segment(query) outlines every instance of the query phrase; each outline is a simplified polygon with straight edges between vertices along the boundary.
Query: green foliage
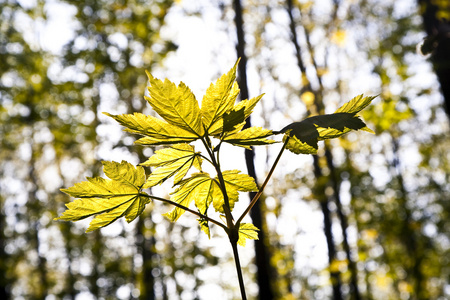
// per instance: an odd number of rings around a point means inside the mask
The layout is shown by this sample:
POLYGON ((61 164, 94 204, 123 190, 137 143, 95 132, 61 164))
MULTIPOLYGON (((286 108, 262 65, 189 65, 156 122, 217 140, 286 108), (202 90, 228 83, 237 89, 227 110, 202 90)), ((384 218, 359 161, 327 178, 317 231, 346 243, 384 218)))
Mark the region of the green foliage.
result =
MULTIPOLYGON (((295 153, 317 153, 318 141, 338 137, 352 130, 361 130, 371 131, 356 114, 368 105, 375 98, 359 96, 346 103, 333 114, 310 117, 300 122, 295 122, 276 132, 258 127, 251 127, 243 130, 245 120, 263 95, 235 104, 239 89, 235 81, 238 61, 232 69, 217 80, 215 84, 211 84, 203 98, 201 109, 192 91, 182 81, 178 86, 167 79, 162 81, 147 73, 150 84, 148 88, 149 96, 146 100, 162 119, 137 113, 120 115, 106 114, 126 127, 126 131, 144 136, 135 142, 144 145, 173 145, 156 151, 146 162, 135 168, 128 163, 103 162, 104 172, 111 180, 95 177, 62 191, 78 199, 67 205, 68 209, 58 220, 74 221, 96 215, 87 231, 92 231, 110 224, 123 215, 129 223, 140 215, 151 198, 158 199, 142 191, 173 178, 174 189, 169 200, 164 201, 175 205, 172 211, 164 214, 170 221, 176 221, 189 207, 193 201, 200 217, 199 222, 202 229, 209 236, 209 224, 208 209, 212 205, 215 211, 225 216, 229 231, 238 226, 239 235, 238 244, 244 246, 246 238, 257 239, 257 229, 253 224, 233 223, 231 213, 239 197, 239 192, 259 191, 253 177, 236 170, 221 170, 219 159, 220 146, 222 142, 247 148, 257 145, 272 144, 276 141, 265 139, 270 135, 284 133, 284 140, 287 149, 295 153), (213 177, 202 170, 202 163, 205 159, 216 169, 217 175, 213 177), (205 147, 206 156, 187 143, 200 139, 205 147), (154 168, 146 178, 143 166, 154 168), (188 175, 193 166, 198 171, 188 175)), ((238 220, 242 220, 247 211, 238 220)))
POLYGON ((195 135, 199 138, 204 135, 205 131, 202 122, 199 105, 194 95, 188 87, 182 82, 177 86, 167 79, 163 81, 156 79, 149 73, 147 73, 149 79, 150 85, 148 89, 150 96, 145 98, 155 111, 167 122, 172 125, 189 132, 195 135))
POLYGON ((337 110, 334 114, 310 117, 300 122, 295 122, 276 132, 258 127, 244 128, 245 122, 263 95, 235 104, 239 89, 235 81, 238 61, 232 69, 221 77, 207 89, 200 109, 199 104, 191 90, 182 81, 178 86, 167 79, 160 80, 147 73, 149 81, 147 102, 162 119, 137 113, 118 115, 106 114, 126 127, 126 131, 143 136, 135 142, 142 145, 173 145, 156 151, 146 162, 136 167, 124 161, 120 164, 115 162, 103 162, 105 174, 110 180, 98 177, 92 178, 62 191, 78 199, 67 205, 67 210, 56 220, 75 221, 91 216, 95 216, 87 231, 91 231, 108 225, 124 215, 128 223, 140 215, 151 199, 159 200, 175 206, 172 210, 164 214, 171 222, 177 221, 186 210, 197 215, 201 229, 210 237, 210 230, 209 226, 211 222, 223 228, 229 236, 236 262, 241 290, 244 300, 245 296, 237 249, 237 245, 245 246, 247 239, 258 239, 258 228, 251 223, 240 223, 259 198, 282 154, 285 148, 295 153, 313 154, 317 152, 318 141, 338 137, 352 130, 362 130, 371 131, 356 114, 369 104, 374 97, 356 97, 337 110), (276 142, 266 138, 272 135, 284 133, 284 144, 262 187, 236 222, 232 214, 240 192, 254 192, 259 191, 254 179, 238 170, 222 170, 219 160, 222 142, 246 148, 258 145, 268 145, 276 142), (164 182, 173 177, 174 190, 170 196, 170 200, 153 196, 142 191, 164 182), (208 211, 211 206, 226 220, 225 224, 210 217, 208 211), (205 161, 211 164, 216 172, 216 176, 212 176, 202 170, 202 165, 205 161), (205 149, 201 152, 196 152, 194 146, 188 143, 200 140, 205 149), (143 166, 152 168, 152 172, 146 177, 143 166), (189 208, 192 203, 197 207, 196 211, 189 208))
POLYGON ((220 170, 218 160, 221 142, 225 142, 239 146, 245 147, 275 143, 265 138, 273 134, 271 130, 253 127, 242 130, 246 119, 262 96, 235 103, 239 90, 235 82, 237 64, 208 88, 200 109, 198 103, 190 89, 183 83, 176 85, 168 80, 160 81, 147 72, 149 80, 149 96, 146 100, 162 119, 137 113, 118 115, 105 114, 113 118, 125 127, 126 131, 144 136, 136 141, 138 145, 173 145, 156 151, 154 155, 135 169, 128 163, 104 162, 104 173, 113 180, 98 178, 91 178, 68 189, 62 189, 66 193, 80 199, 68 204, 68 209, 58 220, 78 220, 97 214, 88 231, 106 226, 121 216, 125 216, 128 221, 132 221, 141 212, 151 197, 141 190, 150 188, 172 178, 175 189, 170 198, 170 202, 180 204, 164 215, 174 222, 186 211, 182 207, 188 207, 193 201, 201 215, 200 224, 205 231, 208 227, 207 214, 208 208, 212 205, 217 212, 224 214, 233 210, 235 204, 239 199, 239 192, 258 191, 254 179, 238 170, 220 170), (186 144, 201 139, 210 158, 204 157, 201 152, 196 152, 194 146, 186 144), (201 167, 204 158, 214 166, 218 174, 214 177, 203 171, 201 167), (140 181, 128 181, 121 177, 126 169, 140 181), (142 166, 154 168, 146 179, 142 166), (201 172, 191 174, 185 178, 192 167, 201 172), (218 140, 218 144, 212 145, 211 138, 218 140))
MULTIPOLYGON (((84 174, 97 177, 103 165, 94 158, 104 154, 97 152, 106 144, 97 136, 99 123, 98 107, 112 100, 102 97, 100 90, 105 83, 114 90, 121 91, 121 109, 131 109, 133 100, 140 97, 146 83, 145 73, 141 66, 151 67, 161 63, 173 44, 159 38, 159 30, 173 1, 124 1, 113 3, 109 1, 82 1, 64 0, 57 3, 49 1, 34 1, 24 5, 14 1, 0 1, 0 142, 1 146, 0 189, 0 231, 6 233, 5 240, 0 233, 1 248, 7 249, 6 257, 0 256, 1 273, 5 274, 6 285, 0 279, 0 295, 6 286, 11 298, 42 299, 47 297, 76 298, 82 290, 98 298, 110 298, 125 281, 135 286, 139 274, 144 274, 146 269, 162 268, 146 256, 143 269, 134 268, 132 259, 139 251, 137 245, 113 242, 124 237, 130 238, 135 232, 124 232, 106 240, 100 231, 87 235, 81 234, 77 225, 70 222, 48 222, 67 196, 58 189, 72 185, 84 174), (52 40, 37 38, 46 35, 54 26, 54 15, 64 11, 66 32, 56 39, 69 42, 62 48, 55 48, 52 40), (61 259, 78 266, 81 261, 89 261, 90 275, 83 274, 75 267, 61 268, 61 259), (113 37, 122 34, 128 43, 119 47, 113 37), (135 248, 130 252, 117 251, 120 247, 135 248), (5 211, 8 215, 7 221, 3 223, 5 211), (50 239, 43 233, 51 231, 50 239), (19 184, 9 184, 12 179, 19 184), (20 154, 26 148, 26 156, 20 154), (156 44, 159 50, 152 51, 156 44), (98 282, 109 282, 105 286, 98 282)), ((142 240, 147 243, 151 235, 147 234, 142 240)), ((133 111, 139 111, 140 107, 133 104, 133 111)), ((132 150, 139 155, 139 149, 132 150)), ((142 289, 140 296, 146 296, 142 289)), ((108 145, 118 146, 115 142, 108 145)))
POLYGON ((257 227, 250 223, 241 223, 239 227, 239 239, 237 243, 242 246, 246 246, 246 239, 249 239, 258 240, 258 235, 257 231, 260 231, 257 227))
POLYGON ((102 162, 104 167, 104 173, 112 180, 108 180, 100 177, 90 178, 86 181, 76 184, 72 187, 61 190, 69 195, 79 199, 67 204, 67 210, 56 220, 73 221, 77 221, 95 215, 97 215, 91 222, 87 232, 93 231, 96 229, 107 226, 119 218, 125 216, 127 222, 131 222, 142 213, 146 204, 150 202, 147 194, 141 191, 145 181, 145 172, 143 167, 137 166, 136 168, 127 162, 123 161, 120 164, 115 162, 102 162))
POLYGON ((283 128, 280 132, 285 133, 284 140, 288 142, 286 148, 296 154, 316 154, 318 149, 318 141, 340 137, 344 134, 352 130, 364 130, 373 133, 356 114, 369 105, 375 97, 371 96, 364 98, 362 94, 354 98, 340 107, 335 113, 310 117, 300 122, 293 123, 283 128))
POLYGON ((194 147, 187 144, 178 144, 169 148, 158 150, 152 157, 142 164, 143 166, 156 167, 156 169, 152 172, 148 178, 144 188, 149 188, 158 184, 160 184, 170 177, 174 176, 174 183, 177 184, 181 181, 192 166, 194 166, 197 170, 201 170, 202 159, 199 153, 194 152, 194 147))

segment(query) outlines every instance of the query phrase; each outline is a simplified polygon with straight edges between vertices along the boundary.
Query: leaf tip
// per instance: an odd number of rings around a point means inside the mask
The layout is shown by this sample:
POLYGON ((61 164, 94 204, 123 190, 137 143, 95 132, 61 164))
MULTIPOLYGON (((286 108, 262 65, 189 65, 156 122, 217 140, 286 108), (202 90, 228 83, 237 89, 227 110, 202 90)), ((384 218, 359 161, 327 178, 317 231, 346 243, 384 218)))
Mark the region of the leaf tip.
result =
POLYGON ((149 72, 150 71, 145 70, 145 72, 150 82, 153 78, 154 79, 153 75, 149 72))

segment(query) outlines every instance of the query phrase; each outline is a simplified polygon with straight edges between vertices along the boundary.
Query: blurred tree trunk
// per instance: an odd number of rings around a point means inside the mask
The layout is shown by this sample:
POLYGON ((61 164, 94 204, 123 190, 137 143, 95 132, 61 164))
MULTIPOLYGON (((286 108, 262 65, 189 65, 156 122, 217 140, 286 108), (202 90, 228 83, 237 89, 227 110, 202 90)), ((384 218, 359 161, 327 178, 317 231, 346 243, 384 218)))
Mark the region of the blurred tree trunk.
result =
POLYGON ((330 270, 330 277, 332 285, 333 293, 333 300, 343 300, 341 289, 342 283, 339 270, 334 270, 333 265, 336 260, 336 253, 337 253, 334 241, 332 230, 332 216, 330 211, 329 206, 330 201, 325 192, 326 184, 320 184, 325 182, 323 173, 321 168, 319 164, 319 157, 316 155, 314 155, 314 172, 316 179, 316 184, 314 193, 319 201, 323 216, 324 220, 324 231, 326 239, 328 252, 328 259, 330 270))
POLYGON ((72 266, 74 259, 72 253, 73 248, 72 245, 74 241, 73 235, 71 231, 72 224, 68 222, 61 222, 60 227, 61 233, 64 238, 64 245, 67 259, 68 263, 68 268, 66 276, 67 276, 64 290, 65 294, 70 298, 67 299, 75 300, 77 292, 76 293, 75 286, 76 278, 72 266))
POLYGON ((398 212, 402 219, 401 222, 401 241, 402 241, 410 259, 410 263, 406 264, 407 278, 414 290, 414 299, 425 300, 430 298, 424 280, 425 276, 422 270, 422 263, 425 258, 424 252, 425 248, 420 241, 424 241, 424 237, 421 236, 419 222, 415 221, 408 203, 409 197, 408 192, 405 186, 404 178, 401 169, 401 164, 399 152, 399 141, 394 137, 392 141, 393 154, 394 156, 391 165, 392 178, 396 179, 398 187, 399 196, 397 200, 400 203, 401 211, 398 212))
MULTIPOLYGON (((28 237, 30 240, 31 250, 35 252, 36 256, 36 274, 38 278, 37 284, 34 288, 33 294, 33 299, 44 299, 47 297, 49 288, 48 274, 46 257, 42 254, 40 245, 42 244, 39 235, 39 231, 41 226, 40 219, 42 207, 37 196, 38 188, 40 185, 38 177, 36 173, 36 162, 38 157, 38 153, 42 153, 42 149, 37 149, 37 145, 33 142, 34 130, 31 129, 29 139, 31 154, 28 170, 28 176, 27 181, 31 184, 28 191, 27 208, 27 214, 29 217, 29 222, 28 237)), ((28 116, 29 124, 33 124, 36 120, 33 119, 36 113, 34 103, 28 103, 32 113, 28 116)))
POLYGON ((436 74, 440 83, 441 88, 445 103, 445 109, 448 116, 450 119, 450 16, 450 1, 448 0, 441 1, 423 0, 418 0, 427 37, 422 47, 422 51, 424 54, 431 53, 431 59, 436 74))
MULTIPOLYGON (((319 163, 319 157, 314 154, 314 172, 316 179, 315 193, 318 198, 324 219, 324 231, 327 243, 328 251, 328 260, 330 265, 330 274, 333 291, 333 300, 342 300, 341 286, 342 284, 339 271, 334 270, 331 267, 336 258, 336 250, 332 230, 332 217, 329 209, 330 197, 326 197, 325 190, 326 186, 320 183, 327 182, 329 180, 323 180, 323 174, 322 169, 319 163)), ((297 35, 295 21, 293 15, 293 4, 292 0, 287 0, 287 11, 290 21, 291 39, 294 46, 297 63, 303 78, 304 78, 304 85, 303 89, 314 94, 314 109, 316 113, 323 112, 323 105, 321 100, 322 94, 313 90, 306 74, 306 67, 303 61, 301 50, 297 35)))
POLYGON ((7 264, 9 257, 5 250, 6 242, 6 238, 4 234, 4 230, 6 223, 4 212, 4 199, 0 194, 0 274, 4 274, 0 278, 0 299, 4 299, 6 300, 10 299, 10 294, 8 288, 9 280, 7 276, 8 272, 7 273, 8 268, 7 264))
MULTIPOLYGON (((264 300, 274 299, 274 294, 271 283, 272 279, 270 275, 273 271, 271 270, 270 259, 271 256, 269 248, 265 245, 266 237, 265 228, 266 230, 263 208, 259 200, 254 206, 250 212, 250 215, 255 226, 259 228, 259 240, 255 240, 255 260, 257 267, 257 281, 259 288, 259 299, 264 300)), ((247 81, 246 73, 247 57, 245 53, 245 43, 243 23, 243 17, 242 6, 240 0, 234 0, 235 19, 235 23, 237 34, 237 44, 236 46, 237 56, 241 59, 238 68, 238 79, 237 79, 240 89, 240 94, 241 100, 249 99, 249 95, 247 81)), ((254 151, 246 149, 245 152, 245 157, 248 173, 257 182, 254 160, 254 151)), ((244 129, 251 127, 250 116, 246 121, 244 129)), ((257 194, 254 192, 250 192, 250 200, 257 194)))
POLYGON ((152 273, 153 266, 152 259, 155 254, 153 251, 154 245, 154 239, 153 235, 148 239, 145 234, 146 229, 145 222, 146 219, 151 221, 151 216, 147 214, 147 218, 140 217, 138 221, 137 228, 136 237, 137 241, 136 245, 140 254, 142 258, 142 271, 140 275, 140 292, 139 299, 144 300, 154 300, 155 296, 154 287, 155 279, 152 273))
POLYGON ((343 246, 348 262, 348 268, 350 272, 350 283, 352 299, 357 300, 361 300, 361 297, 359 289, 357 271, 356 263, 353 260, 347 234, 348 226, 348 219, 344 212, 342 205, 340 194, 340 180, 333 162, 333 158, 332 153, 330 148, 326 144, 325 152, 325 156, 327 161, 327 165, 330 171, 331 185, 333 189, 334 202, 336 203, 336 210, 340 223, 342 229, 343 239, 343 246))

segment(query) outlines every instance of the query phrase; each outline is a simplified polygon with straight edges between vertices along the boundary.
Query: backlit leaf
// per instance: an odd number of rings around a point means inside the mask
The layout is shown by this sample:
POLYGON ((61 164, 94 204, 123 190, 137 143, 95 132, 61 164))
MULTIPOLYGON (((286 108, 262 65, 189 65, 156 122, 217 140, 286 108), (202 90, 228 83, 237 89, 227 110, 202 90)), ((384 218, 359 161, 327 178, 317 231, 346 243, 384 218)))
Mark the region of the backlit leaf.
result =
POLYGON ((201 229, 204 233, 208 235, 208 238, 210 238, 210 230, 209 226, 208 221, 202 218, 197 219, 199 222, 199 226, 200 224, 201 229))
MULTIPOLYGON (((225 188, 227 193, 230 206, 230 210, 233 210, 235 204, 239 198, 239 191, 244 192, 257 191, 258 189, 257 185, 252 177, 246 174, 241 174, 239 170, 228 170, 222 172, 223 177, 225 184, 225 188)), ((216 211, 223 213, 223 209, 224 201, 223 195, 220 189, 214 190, 215 194, 213 196, 213 205, 216 211)), ((219 180, 216 176, 216 181, 219 182, 219 180)))
MULTIPOLYGON (((243 109, 244 114, 242 122, 233 126, 233 130, 229 131, 230 134, 235 133, 241 131, 245 124, 245 121, 250 115, 253 111, 254 108, 264 94, 255 97, 248 100, 243 100, 238 103, 233 107, 229 113, 235 113, 240 111, 243 109)), ((224 119, 222 118, 217 121, 217 122, 213 124, 209 131, 210 135, 217 137, 228 131, 223 129, 224 119)), ((228 129, 230 128, 225 128, 228 129)))
POLYGON ((236 70, 239 59, 231 70, 227 73, 221 76, 215 83, 210 85, 205 94, 202 100, 201 111, 202 117, 202 121, 206 129, 210 129, 215 122, 221 119, 223 115, 231 110, 235 103, 239 90, 238 85, 234 82, 236 78, 236 70))
POLYGON ((120 217, 125 216, 127 222, 131 222, 142 213, 149 199, 141 189, 145 181, 145 172, 143 168, 138 165, 136 168, 127 162, 123 161, 121 163, 113 162, 102 162, 104 167, 104 171, 110 180, 99 177, 91 178, 87 178, 88 181, 78 183, 67 189, 60 189, 64 192, 77 199, 67 204, 67 210, 59 217, 54 220, 75 221, 80 220, 92 216, 97 215, 91 222, 87 232, 109 225, 120 217))
POLYGON ((243 106, 241 109, 237 110, 232 110, 228 113, 223 114, 223 132, 229 132, 235 130, 237 125, 242 124, 245 120, 245 116, 244 112, 245 108, 243 106))
POLYGON ((241 223, 239 227, 239 235, 238 244, 242 246, 246 246, 246 239, 258 240, 258 233, 259 229, 257 227, 250 223, 241 223))
POLYGON ((377 97, 378 96, 370 96, 364 97, 364 95, 362 94, 355 97, 348 102, 343 105, 338 109, 334 112, 337 113, 351 113, 355 114, 359 112, 370 104, 373 99, 377 97))
POLYGON ((283 142, 285 142, 287 138, 289 137, 289 140, 285 148, 296 154, 317 154, 317 148, 315 148, 307 144, 302 142, 294 136, 288 137, 288 133, 283 137, 283 142))
POLYGON ((237 146, 241 146, 246 148, 250 148, 250 146, 257 145, 262 145, 276 143, 276 141, 266 139, 266 137, 273 135, 272 130, 264 129, 260 127, 251 127, 244 130, 230 135, 226 135, 223 140, 223 141, 237 146))
POLYGON ((239 191, 243 192, 258 191, 258 188, 254 180, 254 178, 246 174, 241 174, 241 171, 237 170, 227 170, 222 172, 223 177, 227 188, 231 187, 230 186, 234 187, 239 191))
MULTIPOLYGON (((212 196, 216 187, 216 183, 214 181, 209 175, 208 173, 195 173, 190 177, 181 181, 178 188, 173 192, 171 196, 171 200, 187 207, 194 201, 197 207, 201 213, 205 213, 212 200, 212 196)), ((163 215, 169 218, 173 222, 177 220, 186 210, 176 207, 173 210, 163 215)))
POLYGON ((150 145, 155 145, 172 144, 190 142, 199 139, 197 135, 191 132, 170 124, 162 120, 152 116, 145 115, 140 113, 116 115, 112 115, 108 113, 104 113, 104 114, 113 118, 122 125, 126 127, 125 131, 146 136, 136 141, 137 144, 150 145))
MULTIPOLYGON (((300 122, 295 122, 285 127, 280 131, 291 137, 286 147, 289 150, 297 154, 301 153, 306 154, 316 154, 318 147, 318 141, 338 137, 352 130, 363 130, 372 132, 356 114, 368 105, 376 97, 364 97, 361 95, 356 97, 338 109, 335 113, 310 117, 300 122)), ((285 135, 284 141, 287 139, 285 135)))
POLYGON ((174 184, 180 182, 192 166, 201 171, 201 161, 200 154, 194 152, 194 147, 187 144, 179 144, 171 147, 159 150, 145 162, 140 165, 146 166, 157 167, 149 176, 143 188, 148 188, 154 186, 163 182, 174 175, 174 184))
POLYGON ((199 105, 194 95, 188 87, 182 82, 177 86, 166 78, 164 81, 154 78, 150 73, 147 73, 149 79, 150 85, 148 89, 150 96, 145 98, 155 111, 165 120, 170 124, 179 127, 200 137, 204 135, 204 128, 202 123, 199 105))
POLYGON ((240 102, 236 104, 233 108, 233 110, 239 110, 243 107, 245 108, 244 111, 245 120, 246 119, 250 116, 253 111, 253 110, 256 105, 261 99, 264 95, 265 94, 262 94, 258 96, 250 99, 240 101, 240 102))

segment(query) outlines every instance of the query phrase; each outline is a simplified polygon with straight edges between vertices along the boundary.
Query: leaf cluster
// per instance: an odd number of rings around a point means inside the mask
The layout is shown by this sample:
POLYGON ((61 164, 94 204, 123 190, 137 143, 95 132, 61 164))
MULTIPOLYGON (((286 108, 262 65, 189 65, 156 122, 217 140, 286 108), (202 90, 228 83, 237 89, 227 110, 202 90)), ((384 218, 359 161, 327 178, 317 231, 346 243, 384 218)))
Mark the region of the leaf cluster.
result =
POLYGON ((258 199, 262 189, 235 223, 232 212, 240 192, 259 191, 253 177, 236 170, 222 170, 219 157, 222 143, 247 148, 258 145, 267 145, 277 142, 266 138, 275 134, 284 134, 283 141, 284 145, 262 188, 266 185, 282 153, 285 148, 297 154, 316 154, 318 147, 318 141, 338 137, 352 130, 361 130, 371 131, 356 114, 368 105, 374 97, 357 96, 337 110, 334 114, 315 116, 291 124, 278 131, 254 127, 244 129, 245 122, 263 95, 236 103, 239 87, 235 81, 238 61, 229 72, 223 75, 207 89, 200 106, 192 91, 182 82, 177 85, 167 79, 163 81, 147 73, 149 81, 147 102, 161 118, 139 113, 116 115, 105 113, 125 127, 125 131, 139 135, 136 144, 148 146, 166 146, 156 151, 147 161, 136 167, 126 162, 103 162, 104 172, 108 179, 98 177, 89 179, 62 191, 77 199, 69 204, 59 220, 76 221, 95 215, 87 231, 91 231, 108 225, 123 216, 129 223, 140 215, 152 198, 174 205, 173 209, 163 215, 175 222, 186 210, 197 215, 200 226, 206 234, 210 235, 209 227, 210 221, 224 228, 230 237, 237 235, 235 242, 244 246, 246 239, 257 239, 257 229, 254 225, 240 222, 258 199), (172 178, 174 189, 169 199, 159 198, 143 191, 167 181, 172 178), (208 216, 208 211, 211 207, 226 220, 226 225, 208 216), (216 174, 211 175, 203 170, 202 165, 205 161, 214 167, 216 174), (201 141, 205 151, 196 151, 193 141, 201 141), (150 174, 146 176, 144 167, 152 168, 150 174), (189 208, 191 203, 195 203, 196 211, 189 208))

